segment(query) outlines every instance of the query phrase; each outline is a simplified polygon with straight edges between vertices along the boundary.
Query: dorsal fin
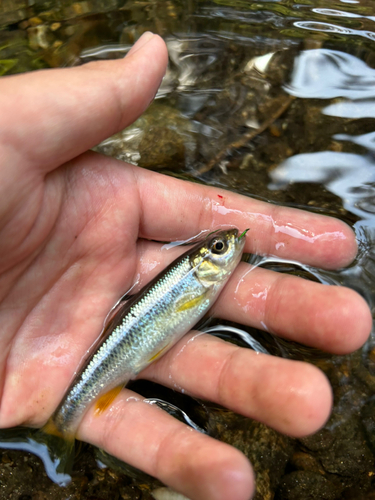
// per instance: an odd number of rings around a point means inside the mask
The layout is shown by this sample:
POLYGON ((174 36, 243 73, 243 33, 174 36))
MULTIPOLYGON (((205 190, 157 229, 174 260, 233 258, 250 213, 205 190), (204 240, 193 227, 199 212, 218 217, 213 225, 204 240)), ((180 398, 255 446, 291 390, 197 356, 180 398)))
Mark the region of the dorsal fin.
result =
POLYGON ((128 301, 129 301, 135 296, 130 294, 129 296, 127 292, 123 297, 120 298, 118 302, 114 305, 105 318, 103 328, 99 336, 97 341, 101 341, 105 337, 107 336, 108 331, 113 329, 114 322, 116 316, 120 316, 128 301))

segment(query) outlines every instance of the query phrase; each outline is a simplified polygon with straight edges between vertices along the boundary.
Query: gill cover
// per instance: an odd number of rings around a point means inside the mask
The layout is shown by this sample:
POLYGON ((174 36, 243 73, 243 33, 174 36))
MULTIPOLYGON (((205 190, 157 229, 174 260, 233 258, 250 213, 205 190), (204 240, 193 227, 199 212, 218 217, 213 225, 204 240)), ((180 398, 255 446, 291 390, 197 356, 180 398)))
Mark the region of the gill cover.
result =
POLYGON ((239 238, 237 228, 216 232, 210 236, 205 245, 191 255, 191 264, 195 271, 197 278, 208 285, 216 282, 220 282, 226 279, 237 265, 241 257, 243 248, 245 243, 244 232, 239 238))

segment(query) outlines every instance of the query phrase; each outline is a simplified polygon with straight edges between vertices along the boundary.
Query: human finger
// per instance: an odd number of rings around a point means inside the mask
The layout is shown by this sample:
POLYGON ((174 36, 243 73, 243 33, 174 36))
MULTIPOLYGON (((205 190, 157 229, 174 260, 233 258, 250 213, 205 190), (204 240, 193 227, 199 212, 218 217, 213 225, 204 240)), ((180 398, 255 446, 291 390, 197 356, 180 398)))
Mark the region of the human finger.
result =
POLYGON ((49 171, 89 149, 114 133, 124 128, 135 120, 151 102, 165 72, 167 61, 167 51, 163 40, 156 35, 145 33, 127 57, 121 60, 94 62, 79 67, 47 70, 2 78, 0 84, 0 143, 2 150, 2 163, 11 165, 15 175, 19 178, 19 168, 27 169, 31 167, 43 172, 49 171))
POLYGON ((356 255, 357 245, 354 234, 349 226, 337 219, 283 206, 278 206, 220 189, 191 183, 134 167, 134 173, 137 179, 142 204, 141 235, 145 239, 162 240, 186 239, 203 230, 212 230, 225 225, 237 226, 241 231, 250 227, 246 240, 245 252, 273 255, 324 268, 338 268, 349 264, 356 255))
POLYGON ((365 300, 355 291, 345 287, 324 285, 297 277, 260 268, 252 268, 245 263, 241 263, 220 296, 212 311, 213 316, 218 316, 227 320, 244 324, 267 331, 276 335, 336 354, 346 354, 354 351, 363 345, 371 332, 372 324, 372 317, 370 309, 365 300))
POLYGON ((104 449, 111 454, 157 478, 174 489, 182 493, 192 500, 249 500, 254 490, 254 477, 250 464, 244 455, 232 447, 198 432, 180 422, 156 407, 148 404, 136 394, 128 390, 124 390, 107 411, 98 417, 91 409, 83 419, 78 432, 78 438, 104 449))
POLYGON ((307 363, 279 358, 259 353, 233 345, 211 336, 195 332, 184 338, 163 357, 141 373, 140 378, 145 378, 184 392, 196 397, 215 402, 236 412, 262 422, 283 433, 298 437, 307 435, 319 429, 327 421, 332 405, 332 392, 328 381, 324 374, 314 366, 307 363))

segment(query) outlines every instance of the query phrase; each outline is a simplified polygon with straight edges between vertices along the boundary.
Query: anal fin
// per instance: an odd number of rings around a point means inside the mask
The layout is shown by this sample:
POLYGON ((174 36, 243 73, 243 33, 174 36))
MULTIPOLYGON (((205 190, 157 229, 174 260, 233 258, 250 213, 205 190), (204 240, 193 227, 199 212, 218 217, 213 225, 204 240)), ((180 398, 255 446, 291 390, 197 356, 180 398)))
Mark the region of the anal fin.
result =
POLYGON ((168 348, 169 347, 169 343, 163 347, 155 354, 148 360, 148 363, 151 363, 156 360, 164 354, 168 348))

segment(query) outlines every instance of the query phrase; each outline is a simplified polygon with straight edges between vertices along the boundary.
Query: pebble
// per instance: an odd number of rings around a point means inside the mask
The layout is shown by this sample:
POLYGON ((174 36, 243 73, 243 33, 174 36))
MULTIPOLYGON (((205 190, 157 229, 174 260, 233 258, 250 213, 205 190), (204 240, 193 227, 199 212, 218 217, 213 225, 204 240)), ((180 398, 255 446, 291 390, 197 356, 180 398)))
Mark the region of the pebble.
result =
POLYGON ((165 487, 161 487, 156 489, 151 492, 151 494, 155 500, 189 500, 188 498, 181 494, 176 492, 169 488, 165 487))

